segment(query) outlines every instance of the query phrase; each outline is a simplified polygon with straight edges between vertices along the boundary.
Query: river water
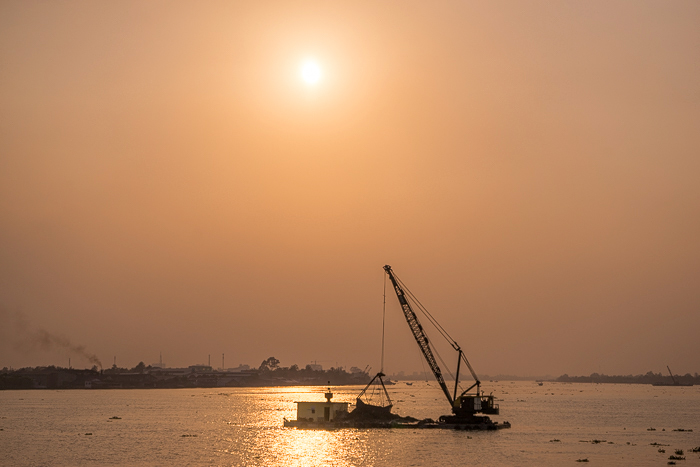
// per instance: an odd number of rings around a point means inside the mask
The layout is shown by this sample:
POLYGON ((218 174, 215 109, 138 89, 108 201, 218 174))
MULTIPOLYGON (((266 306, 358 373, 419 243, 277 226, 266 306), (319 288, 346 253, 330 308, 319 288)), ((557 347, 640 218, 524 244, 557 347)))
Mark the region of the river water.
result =
MULTIPOLYGON (((636 385, 544 383, 500 381, 483 384, 500 399, 501 414, 491 418, 510 421, 513 428, 494 432, 467 432, 447 430, 382 429, 300 430, 282 427, 283 418, 296 419, 294 400, 323 400, 324 387, 306 387, 121 390, 68 390, 0 391, 0 465, 14 466, 137 465, 314 466, 439 466, 466 465, 491 466, 604 465, 665 466, 676 449, 683 449, 685 459, 677 465, 700 466, 700 454, 689 451, 700 444, 700 387, 659 387, 636 385), (574 464, 579 459, 588 459, 588 464, 574 464)), ((449 410, 443 395, 434 383, 417 382, 409 386, 401 382, 389 388, 398 414, 435 419, 449 410)), ((333 401, 353 401, 362 387, 337 387, 333 401)))

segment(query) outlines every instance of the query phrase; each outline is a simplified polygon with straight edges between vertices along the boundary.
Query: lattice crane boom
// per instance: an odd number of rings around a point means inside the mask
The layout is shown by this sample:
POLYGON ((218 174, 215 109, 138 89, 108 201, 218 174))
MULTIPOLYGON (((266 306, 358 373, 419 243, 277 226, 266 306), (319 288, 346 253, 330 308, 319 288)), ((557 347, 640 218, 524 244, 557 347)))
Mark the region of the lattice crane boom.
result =
POLYGON ((451 406, 454 406, 454 398, 451 394, 446 384, 440 368, 436 360, 430 345, 429 340, 422 327, 415 313, 411 307, 402 288, 399 284, 390 266, 385 264, 384 269, 388 275, 392 283, 403 311, 404 316, 417 343, 431 370, 449 402, 451 406))

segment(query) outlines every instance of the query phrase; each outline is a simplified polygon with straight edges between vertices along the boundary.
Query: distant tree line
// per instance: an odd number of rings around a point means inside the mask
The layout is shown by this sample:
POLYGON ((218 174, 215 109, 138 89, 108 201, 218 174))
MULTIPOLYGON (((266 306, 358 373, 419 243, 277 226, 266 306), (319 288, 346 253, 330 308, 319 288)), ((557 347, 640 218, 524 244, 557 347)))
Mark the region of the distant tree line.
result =
POLYGON ((317 384, 324 384, 330 381, 333 385, 354 384, 364 384, 369 381, 369 377, 368 373, 357 368, 352 368, 350 373, 341 367, 332 367, 327 370, 314 369, 311 365, 307 365, 302 369, 296 364, 286 367, 279 367, 280 361, 274 357, 269 357, 262 362, 258 368, 259 377, 264 380, 275 379, 293 382, 306 382, 313 381, 317 384))
MULTIPOLYGON (((570 376, 566 374, 559 376, 555 381, 559 382, 592 383, 608 383, 637 384, 672 383, 673 380, 669 374, 657 373, 650 371, 645 374, 635 375, 609 375, 594 373, 588 376, 570 376)), ((674 375, 675 380, 684 384, 700 384, 700 376, 697 372, 693 374, 687 373, 684 375, 674 375)))
POLYGON ((121 368, 114 365, 110 368, 101 370, 94 366, 90 369, 77 369, 52 366, 29 367, 18 369, 3 368, 0 372, 0 389, 34 389, 49 388, 54 389, 87 388, 97 389, 122 388, 175 388, 198 387, 258 387, 304 385, 326 385, 329 381, 334 385, 346 385, 365 384, 370 380, 367 372, 353 367, 349 373, 341 367, 324 370, 307 365, 304 369, 295 364, 288 367, 281 367, 278 359, 270 356, 256 369, 236 372, 215 370, 208 366, 197 366, 189 367, 192 371, 182 372, 182 369, 157 368, 139 362, 134 368, 121 368))

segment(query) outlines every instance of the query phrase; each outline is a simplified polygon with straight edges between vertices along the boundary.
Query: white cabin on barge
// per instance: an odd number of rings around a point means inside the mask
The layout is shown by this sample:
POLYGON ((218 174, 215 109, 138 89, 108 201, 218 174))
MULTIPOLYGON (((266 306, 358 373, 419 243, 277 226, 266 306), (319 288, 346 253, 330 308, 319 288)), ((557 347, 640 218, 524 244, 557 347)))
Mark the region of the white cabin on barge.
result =
POLYGON ((331 402, 333 394, 329 388, 325 394, 326 402, 315 402, 297 401, 297 420, 284 420, 284 426, 291 427, 302 427, 311 424, 322 424, 333 421, 342 414, 347 414, 349 402, 331 402))

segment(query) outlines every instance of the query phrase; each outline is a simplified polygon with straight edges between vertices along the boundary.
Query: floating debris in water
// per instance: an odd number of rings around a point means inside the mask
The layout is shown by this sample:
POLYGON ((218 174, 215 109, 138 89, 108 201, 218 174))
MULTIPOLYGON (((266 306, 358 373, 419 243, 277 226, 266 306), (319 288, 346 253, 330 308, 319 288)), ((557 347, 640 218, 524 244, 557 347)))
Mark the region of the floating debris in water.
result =
POLYGON ((557 439, 553 439, 549 441, 550 443, 561 442, 561 440, 557 439))
POLYGON ((195 434, 184 434, 180 436, 184 438, 187 437, 196 437, 199 435, 195 434))
POLYGON ((647 431, 655 431, 657 430, 653 427, 649 427, 651 428, 647 428, 647 431))
POLYGON ((89 432, 84 434, 87 436, 89 436, 93 434, 94 433, 89 432))
POLYGON ((650 445, 655 446, 669 446, 671 445, 665 444, 663 444, 655 442, 654 443, 650 443, 650 445))
POLYGON ((659 448, 658 451, 660 453, 664 453, 666 452, 665 449, 661 448, 659 448))
POLYGON ((576 462, 589 462, 588 458, 584 458, 580 459, 582 458, 578 459, 577 458, 576 462))
POLYGON ((684 453, 685 452, 681 449, 677 449, 676 451, 675 449, 675 454, 678 455, 683 455, 684 453))
POLYGON ((684 456, 672 455, 670 457, 669 455, 669 460, 685 460, 685 458, 684 456))
POLYGON ((679 432, 690 432, 694 431, 692 429, 688 429, 678 428, 679 429, 675 429, 672 431, 679 432))
POLYGON ((120 420, 121 418, 122 417, 114 416, 109 418, 112 420, 120 420))
POLYGON ((700 452, 700 446, 693 448, 689 451, 694 452, 700 452))

